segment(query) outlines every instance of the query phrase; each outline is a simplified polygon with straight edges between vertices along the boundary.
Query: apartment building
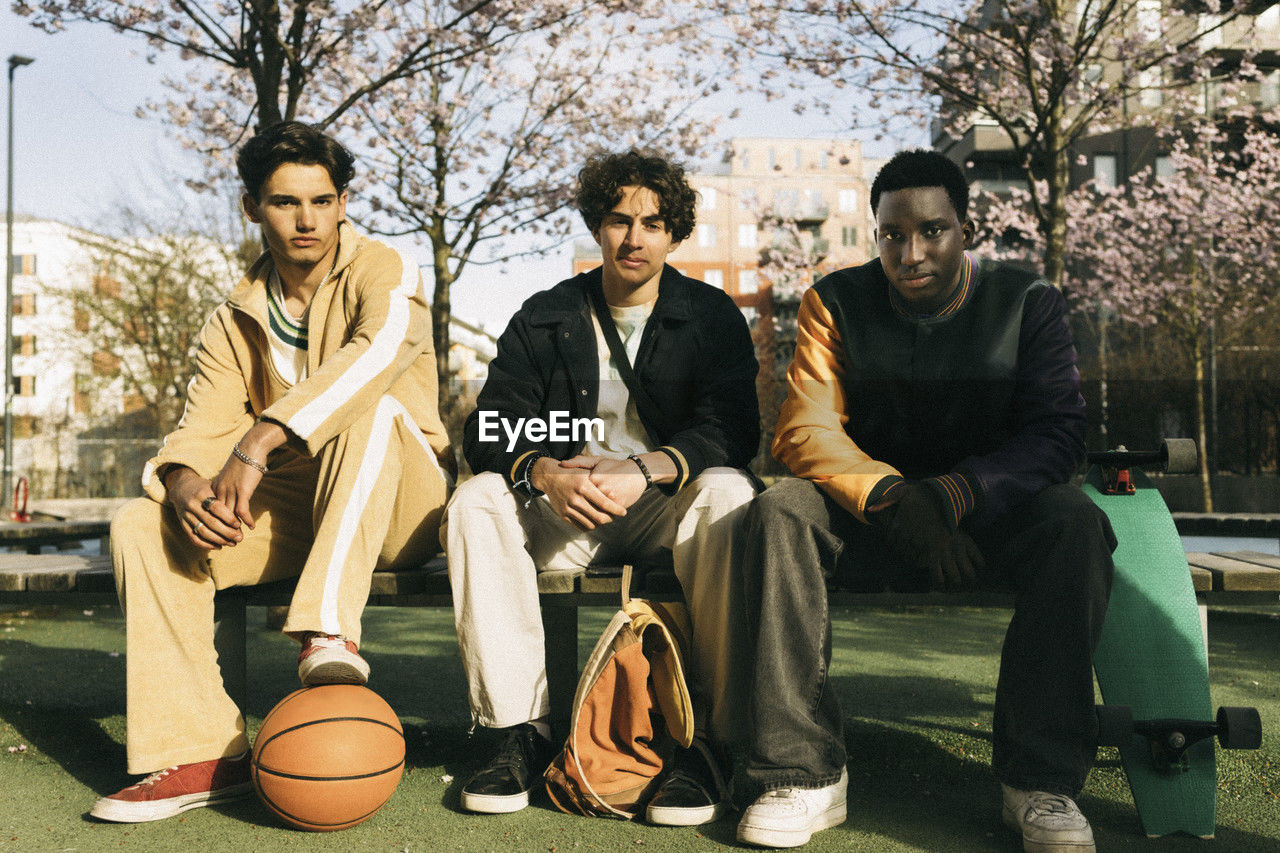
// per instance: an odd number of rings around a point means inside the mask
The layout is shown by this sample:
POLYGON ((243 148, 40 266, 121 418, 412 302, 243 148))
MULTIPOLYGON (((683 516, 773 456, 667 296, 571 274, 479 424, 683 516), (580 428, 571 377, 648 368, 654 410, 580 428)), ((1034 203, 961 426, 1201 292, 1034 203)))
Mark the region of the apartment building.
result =
MULTIPOLYGON (((1214 77, 1191 92, 1203 113, 1227 122, 1234 102, 1222 96, 1224 82, 1233 78, 1245 56, 1251 56, 1263 76, 1244 85, 1243 97, 1267 110, 1280 106, 1280 5, 1273 0, 1250 0, 1243 15, 1228 20, 1205 11, 1205 6, 1183 0, 1137 0, 1123 7, 1129 15, 1127 25, 1137 37, 1174 43, 1199 32, 1198 48, 1214 60, 1214 77)), ((1111 127, 1082 137, 1071 151, 1071 186, 1078 186, 1091 180, 1103 187, 1115 187, 1145 168, 1159 175, 1168 173, 1170 166, 1163 143, 1156 131, 1173 89, 1186 84, 1172 76, 1168 68, 1154 67, 1143 72, 1120 105, 1111 127)), ((1001 195, 1014 187, 1026 188, 1026 178, 1007 135, 989 116, 973 115, 961 137, 949 136, 942 120, 934 123, 933 146, 963 166, 978 187, 1001 195)), ((1118 80, 1120 68, 1102 63, 1085 68, 1086 76, 1102 80, 1118 80)), ((994 8, 1000 0, 983 0, 985 6, 994 8)), ((1074 7, 1066 3, 1064 15, 1074 7)))

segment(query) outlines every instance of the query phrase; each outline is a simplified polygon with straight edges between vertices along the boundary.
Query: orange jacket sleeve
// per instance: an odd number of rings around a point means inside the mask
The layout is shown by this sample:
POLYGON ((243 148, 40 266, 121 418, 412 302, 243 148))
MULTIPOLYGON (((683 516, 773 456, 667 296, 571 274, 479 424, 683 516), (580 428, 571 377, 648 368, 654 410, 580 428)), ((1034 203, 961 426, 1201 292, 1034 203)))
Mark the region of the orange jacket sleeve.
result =
POLYGON ((892 466, 872 459, 858 447, 845 429, 850 418, 845 391, 842 346, 834 320, 812 287, 804 295, 798 314, 798 331, 794 358, 787 372, 787 397, 781 410, 772 446, 773 455, 799 477, 812 480, 842 507, 864 522, 867 500, 882 480, 901 480, 901 474, 892 466))

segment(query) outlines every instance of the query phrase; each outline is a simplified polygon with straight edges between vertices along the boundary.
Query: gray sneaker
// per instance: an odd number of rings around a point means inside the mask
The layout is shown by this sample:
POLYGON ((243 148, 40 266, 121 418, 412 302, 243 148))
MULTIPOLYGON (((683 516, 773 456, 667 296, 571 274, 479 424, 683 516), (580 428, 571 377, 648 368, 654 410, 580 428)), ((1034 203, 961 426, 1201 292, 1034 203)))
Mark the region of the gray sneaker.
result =
POLYGON ((744 812, 737 829, 737 841, 765 847, 781 848, 796 847, 806 844, 814 833, 844 823, 847 815, 847 789, 848 777, 846 768, 836 783, 818 789, 786 788, 769 791, 763 794, 744 812))
POLYGON ((1003 805, 1002 814, 1004 823, 1022 836, 1024 853, 1095 853, 1095 844, 1090 824, 1071 797, 1040 791, 1023 791, 1002 784, 1003 805))

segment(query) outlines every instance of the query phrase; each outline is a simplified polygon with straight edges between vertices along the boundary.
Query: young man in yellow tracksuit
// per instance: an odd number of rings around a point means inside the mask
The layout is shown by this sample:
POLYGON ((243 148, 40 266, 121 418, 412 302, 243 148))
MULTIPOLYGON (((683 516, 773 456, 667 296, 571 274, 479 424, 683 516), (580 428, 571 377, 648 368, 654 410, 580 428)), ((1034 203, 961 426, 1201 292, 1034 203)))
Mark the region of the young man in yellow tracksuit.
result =
POLYGON ((439 523, 451 480, 448 440, 439 418, 430 315, 417 265, 394 249, 360 235, 344 219, 353 158, 339 143, 307 125, 290 121, 268 128, 246 143, 237 157, 247 218, 261 227, 267 250, 203 327, 183 419, 142 473, 147 496, 125 505, 112 522, 112 556, 127 629, 127 747, 129 771, 150 776, 96 803, 91 814, 105 820, 135 822, 159 819, 250 792, 247 744, 241 712, 223 687, 213 643, 213 600, 216 589, 298 577, 284 631, 302 642, 298 673, 303 684, 366 682, 370 668, 358 654, 361 615, 375 567, 417 564, 437 552, 439 523))

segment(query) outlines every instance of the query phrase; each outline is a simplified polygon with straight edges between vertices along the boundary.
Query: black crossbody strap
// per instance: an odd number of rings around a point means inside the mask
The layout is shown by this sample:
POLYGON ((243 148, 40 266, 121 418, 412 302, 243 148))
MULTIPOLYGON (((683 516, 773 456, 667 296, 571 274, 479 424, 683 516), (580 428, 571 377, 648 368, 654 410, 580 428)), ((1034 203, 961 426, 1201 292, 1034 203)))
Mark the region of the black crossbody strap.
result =
POLYGON ((661 436, 648 424, 654 424, 658 430, 665 434, 672 433, 661 409, 638 381, 607 306, 602 287, 597 284, 588 284, 588 289, 595 313, 604 335, 614 362, 626 386, 635 400, 642 422, 655 446, 663 444, 661 436))

